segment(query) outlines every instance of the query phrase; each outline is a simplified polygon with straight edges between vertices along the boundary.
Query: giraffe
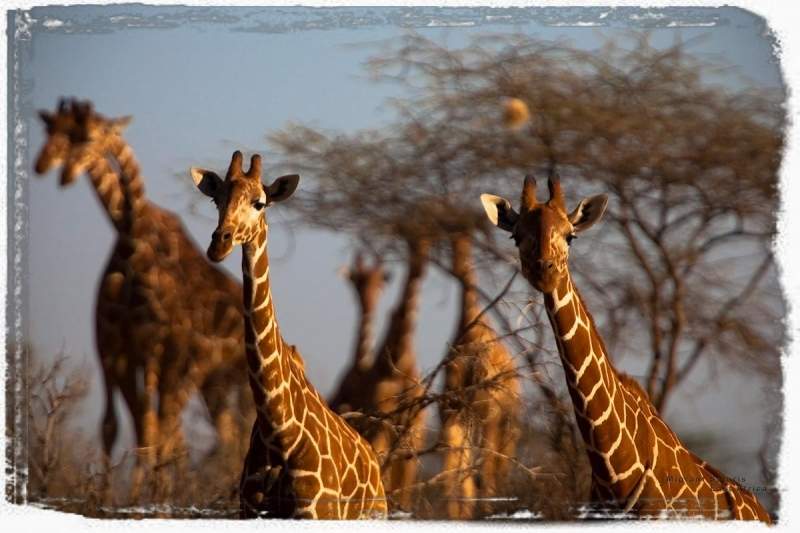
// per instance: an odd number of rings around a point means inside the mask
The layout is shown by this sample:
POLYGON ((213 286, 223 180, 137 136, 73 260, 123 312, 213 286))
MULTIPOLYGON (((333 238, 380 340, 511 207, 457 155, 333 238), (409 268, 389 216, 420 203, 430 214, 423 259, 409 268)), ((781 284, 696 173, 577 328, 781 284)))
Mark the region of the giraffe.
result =
POLYGON ((268 226, 265 216, 265 207, 286 199, 294 192, 299 180, 298 175, 282 176, 268 186, 261 183, 261 157, 253 154, 247 173, 242 170, 243 154, 237 150, 234 154, 224 179, 212 171, 192 167, 191 175, 196 186, 216 204, 219 216, 207 253, 210 260, 219 262, 226 258, 237 244, 242 246, 244 324, 247 373, 257 413, 240 481, 240 508, 242 517, 287 517, 328 519, 385 517, 387 510, 379 463, 369 443, 339 416, 330 409, 305 374, 301 356, 295 347, 284 342, 276 319, 270 284, 267 248, 268 226))
POLYGON ((372 266, 367 265, 362 253, 357 253, 353 267, 342 272, 350 282, 356 294, 358 301, 360 314, 355 343, 353 361, 341 381, 329 404, 337 412, 342 413, 353 411, 354 402, 358 402, 374 360, 373 340, 374 313, 379 298, 389 277, 378 261, 372 266))
MULTIPOLYGON (((118 431, 112 398, 115 390, 119 389, 132 416, 141 463, 151 465, 176 450, 180 444, 179 415, 193 386, 200 386, 221 439, 231 434, 229 425, 221 425, 240 411, 246 417, 255 417, 242 405, 231 404, 228 395, 248 388, 240 373, 231 374, 227 368, 243 366, 240 286, 230 277, 209 263, 187 235, 177 216, 147 201, 138 165, 121 132, 131 118, 108 119, 94 112, 90 103, 61 100, 55 112, 41 111, 40 116, 46 126, 47 138, 34 167, 39 175, 63 165, 59 184, 69 186, 85 171, 116 234, 113 251, 102 274, 95 307, 95 339, 104 381, 105 408, 102 421, 102 440, 106 458, 110 455, 118 431), (224 379, 225 390, 215 386, 224 379)), ((142 472, 134 474, 134 499, 142 472)))
POLYGON ((424 276, 430 248, 430 240, 419 235, 418 228, 402 225, 397 229, 404 237, 407 249, 408 265, 398 301, 391 314, 385 335, 375 352, 375 357, 371 367, 366 372, 363 381, 346 405, 342 402, 338 407, 338 412, 357 411, 366 416, 347 419, 371 444, 382 462, 386 489, 398 509, 409 510, 413 493, 408 489, 415 481, 418 468, 417 458, 407 456, 423 447, 425 435, 424 430, 425 418, 423 410, 412 404, 423 395, 413 342, 421 283, 424 276))
POLYGON ((583 199, 573 211, 567 212, 561 185, 556 174, 548 179, 549 199, 543 203, 537 202, 535 179, 528 175, 524 181, 519 214, 507 199, 489 194, 481 195, 481 201, 490 221, 511 234, 519 251, 522 273, 531 285, 544 295, 544 304, 553 330, 577 421, 592 469, 592 497, 599 504, 638 517, 646 516, 728 518, 771 522, 770 516, 752 493, 687 450, 678 437, 663 420, 644 391, 634 379, 616 370, 584 302, 571 279, 568 267, 569 245, 574 238, 597 222, 603 215, 609 199, 603 194, 583 199))
POLYGON ((474 516, 474 497, 480 498, 483 514, 490 514, 494 508, 490 498, 498 496, 497 489, 508 473, 508 461, 504 457, 513 457, 518 439, 517 420, 520 408, 519 401, 520 385, 513 360, 493 329, 488 317, 482 316, 476 293, 477 279, 472 262, 472 235, 465 230, 451 233, 452 273, 460 285, 460 314, 455 333, 446 357, 444 392, 447 400, 458 399, 453 406, 443 403, 440 407, 442 426, 441 440, 445 447, 443 471, 454 473, 447 477, 447 515, 453 519, 468 519, 474 516), (477 479, 471 471, 476 461, 479 465, 477 479))

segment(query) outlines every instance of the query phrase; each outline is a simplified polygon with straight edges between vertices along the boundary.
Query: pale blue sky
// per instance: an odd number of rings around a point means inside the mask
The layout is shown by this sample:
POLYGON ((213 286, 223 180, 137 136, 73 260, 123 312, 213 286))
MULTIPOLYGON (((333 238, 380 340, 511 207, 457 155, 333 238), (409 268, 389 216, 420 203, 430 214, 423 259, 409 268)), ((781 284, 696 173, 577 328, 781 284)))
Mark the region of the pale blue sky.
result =
MULTIPOLYGON (((30 57, 23 64, 24 77, 30 81, 30 145, 35 155, 44 138, 34 110, 53 107, 60 95, 92 99, 99 112, 109 116, 134 115, 126 135, 142 167, 150 200, 181 215, 193 238, 204 250, 214 226, 212 205, 200 202, 201 217, 189 215, 186 207, 195 193, 173 176, 196 164, 224 170, 233 149, 266 151, 265 135, 291 121, 346 132, 379 125, 391 119, 391 110, 383 105, 387 97, 404 95, 398 86, 368 82, 362 62, 378 51, 374 42, 404 33, 395 23, 402 22, 425 36, 443 39, 451 46, 462 46, 471 35, 516 30, 545 39, 566 38, 587 50, 598 46, 602 38, 635 27, 650 27, 655 45, 670 45, 676 37, 706 36, 691 49, 733 64, 758 86, 778 87, 780 77, 762 21, 735 9, 672 12, 666 19, 657 11, 618 9, 603 17, 604 9, 541 16, 531 11, 458 10, 445 13, 429 9, 295 10, 288 8, 226 8, 220 10, 130 6, 37 8, 31 11, 35 20, 30 57), (566 21, 610 23, 607 27, 555 26, 566 21), (669 20, 687 24, 707 24, 710 19, 718 25, 664 28, 669 20), (513 16, 514 24, 497 24, 491 17, 513 16), (307 29, 312 18, 321 29, 307 29)), ((48 357, 63 347, 78 359, 85 358, 93 380, 98 380, 92 326, 96 285, 112 243, 112 233, 85 178, 66 190, 58 188, 54 174, 30 182, 30 338, 37 352, 48 357)), ((269 210, 273 290, 280 323, 287 341, 297 344, 306 360, 308 375, 324 395, 330 392, 351 351, 356 308, 349 288, 336 272, 353 254, 347 239, 338 234, 300 228, 288 233, 280 207, 269 210)), ((676 394, 687 395, 684 401, 672 401, 665 415, 678 431, 709 431, 735 443, 742 453, 750 453, 760 445, 761 426, 742 422, 761 419, 767 407, 763 382, 736 375, 723 388, 718 381, 707 384, 701 371, 676 394)), ((441 356, 455 320, 456 287, 433 271, 425 283, 417 347, 423 369, 433 367, 441 356)), ((100 403, 96 387, 84 421, 87 431, 97 433, 100 403)), ((227 259, 224 266, 240 279, 239 255, 227 259)), ((381 301, 384 314, 393 305, 395 290, 390 290, 381 301)), ((756 476, 753 455, 747 455, 747 475, 756 476)), ((275 176, 293 169, 276 169, 275 176)), ((623 370, 632 357, 623 358, 623 370)))

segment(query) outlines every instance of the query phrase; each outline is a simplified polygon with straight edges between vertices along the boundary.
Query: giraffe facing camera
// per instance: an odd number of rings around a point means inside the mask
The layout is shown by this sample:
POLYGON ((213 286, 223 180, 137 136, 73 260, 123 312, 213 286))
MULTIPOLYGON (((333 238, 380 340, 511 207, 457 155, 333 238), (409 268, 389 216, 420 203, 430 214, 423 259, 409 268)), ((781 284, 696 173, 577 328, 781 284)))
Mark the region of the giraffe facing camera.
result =
POLYGON ((533 287, 544 294, 544 304, 556 340, 575 414, 592 470, 592 499, 598 506, 638 517, 696 517, 772 521, 754 494, 689 451, 661 417, 647 396, 634 379, 617 371, 590 314, 571 278, 568 267, 569 245, 573 238, 600 220, 608 204, 607 195, 598 195, 582 200, 574 210, 567 213, 560 181, 556 175, 548 179, 549 199, 541 204, 536 200, 536 183, 533 176, 526 176, 523 187, 520 212, 516 212, 506 198, 484 193, 481 200, 489 220, 512 236, 519 251, 522 273, 533 287))
POLYGON ((268 228, 264 212, 267 206, 289 198, 297 187, 299 175, 278 177, 269 187, 261 183, 261 157, 253 154, 247 173, 242 168, 243 154, 235 151, 224 179, 212 171, 194 168, 190 172, 196 186, 214 201, 219 213, 218 225, 212 236, 207 255, 213 261, 223 261, 237 244, 242 246, 244 333, 247 368, 241 371, 248 374, 257 415, 240 482, 240 515, 246 518, 262 517, 339 519, 348 518, 383 518, 388 513, 378 460, 372 448, 352 427, 330 409, 305 374, 303 360, 295 347, 286 343, 281 335, 275 314, 270 285, 267 239, 268 228))
POLYGON ((219 225, 213 235, 207 254, 212 261, 219 262, 229 255, 234 246, 252 241, 261 227, 265 207, 284 200, 293 194, 299 181, 299 175, 289 175, 278 178, 269 186, 261 184, 261 155, 253 154, 248 172, 242 170, 243 154, 239 151, 235 151, 224 180, 212 171, 195 168, 191 168, 191 174, 196 186, 205 194, 210 197, 219 208, 219 225))

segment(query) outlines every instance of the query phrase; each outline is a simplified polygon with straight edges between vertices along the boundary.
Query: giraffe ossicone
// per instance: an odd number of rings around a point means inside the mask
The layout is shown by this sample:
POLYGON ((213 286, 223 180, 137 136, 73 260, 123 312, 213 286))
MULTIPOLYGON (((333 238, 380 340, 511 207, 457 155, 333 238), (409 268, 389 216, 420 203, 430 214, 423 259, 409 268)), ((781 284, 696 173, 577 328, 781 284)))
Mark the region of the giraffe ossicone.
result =
POLYGON ((771 521, 769 515, 752 492, 692 454, 662 419, 647 396, 634 380, 615 369, 593 320, 571 279, 568 267, 569 246, 574 237, 600 221, 608 203, 606 194, 583 199, 573 211, 567 212, 560 181, 556 175, 547 180, 550 196, 546 202, 537 202, 535 180, 531 175, 524 179, 520 212, 515 211, 509 200, 490 194, 481 195, 481 201, 490 221, 500 228, 511 233, 519 252, 522 273, 529 283, 544 295, 544 301, 562 363, 578 426, 582 435, 592 470, 592 496, 596 503, 634 516, 703 517, 715 519, 728 518, 771 521))
POLYGON ((267 245, 268 227, 264 212, 267 206, 287 199, 297 187, 299 175, 278 177, 269 187, 261 183, 261 157, 255 153, 246 172, 242 168, 242 152, 235 151, 224 179, 212 171, 192 167, 191 175, 197 187, 214 201, 220 214, 207 254, 212 261, 221 261, 238 245, 242 246, 243 293, 246 355, 248 376, 257 413, 240 482, 240 503, 242 517, 284 517, 338 519, 351 518, 384 518, 388 512, 377 458, 369 443, 328 407, 305 374, 301 357, 295 347, 286 343, 280 333, 271 294, 267 245))

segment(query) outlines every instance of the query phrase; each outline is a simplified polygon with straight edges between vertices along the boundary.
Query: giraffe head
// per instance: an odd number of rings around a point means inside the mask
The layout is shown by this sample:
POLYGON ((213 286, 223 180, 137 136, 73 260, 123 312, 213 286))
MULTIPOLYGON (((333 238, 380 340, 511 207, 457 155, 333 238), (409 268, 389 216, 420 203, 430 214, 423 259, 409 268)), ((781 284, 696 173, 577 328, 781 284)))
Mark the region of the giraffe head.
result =
POLYGON ((560 181, 557 175, 548 179, 550 197, 545 203, 539 203, 536 198, 536 184, 533 176, 526 176, 523 187, 520 213, 516 212, 507 199, 489 194, 481 194, 481 201, 488 217, 493 224, 510 233, 519 251, 522 273, 535 288, 546 293, 552 292, 567 273, 569 246, 574 238, 600 220, 607 206, 608 198, 605 194, 598 195, 583 199, 571 212, 567 212, 560 181))
POLYGON ((359 252, 356 256, 353 265, 349 268, 343 268, 341 273, 350 281, 357 294, 362 309, 374 309, 386 283, 390 280, 390 275, 384 269, 380 261, 376 260, 372 266, 368 265, 364 258, 364 254, 359 252))
POLYGON ((209 259, 216 262, 222 261, 232 250, 234 246, 251 242, 266 228, 265 209, 273 203, 283 201, 293 194, 299 181, 299 175, 290 175, 279 177, 270 186, 261 183, 261 157, 257 154, 252 156, 249 169, 245 173, 242 167, 243 155, 238 149, 234 153, 224 180, 212 171, 193 167, 190 172, 196 186, 215 203, 219 215, 217 228, 212 235, 212 240, 207 252, 209 259))
POLYGON ((130 121, 130 116, 117 119, 108 119, 94 112, 91 102, 61 99, 55 112, 43 110, 38 113, 45 125, 47 137, 35 164, 35 172, 43 174, 58 166, 63 165, 60 181, 62 187, 71 184, 86 168, 94 157, 103 156, 108 140, 114 136, 119 136, 130 121))

